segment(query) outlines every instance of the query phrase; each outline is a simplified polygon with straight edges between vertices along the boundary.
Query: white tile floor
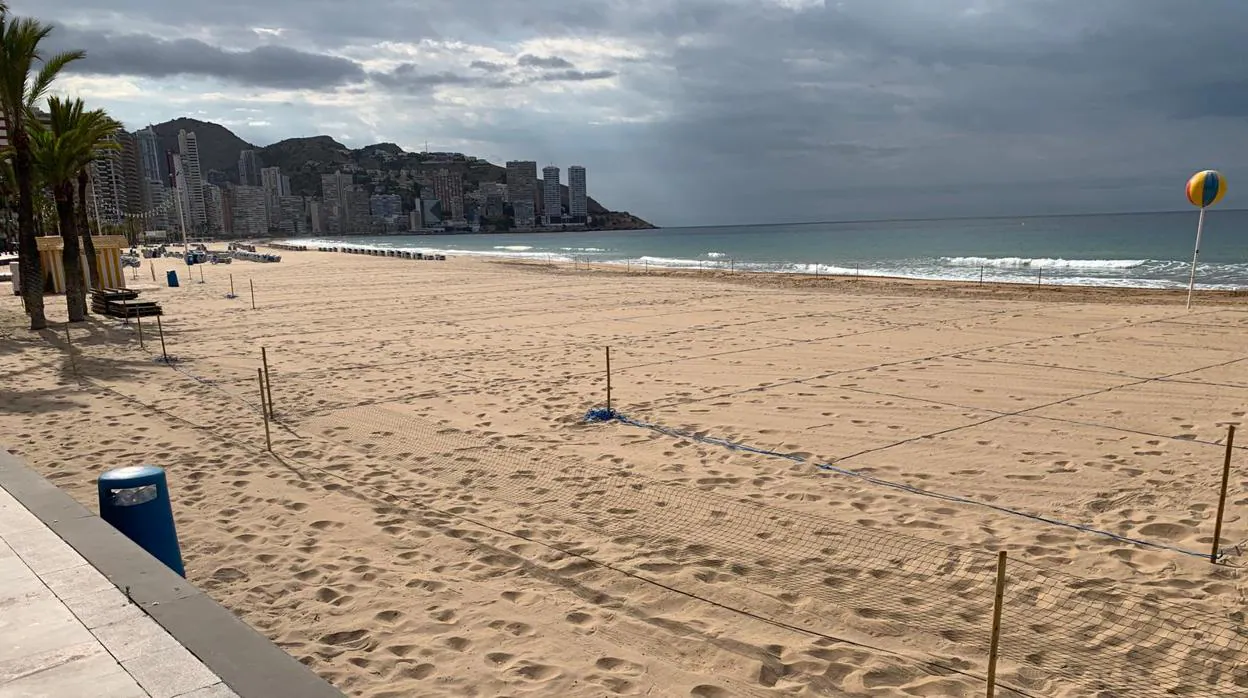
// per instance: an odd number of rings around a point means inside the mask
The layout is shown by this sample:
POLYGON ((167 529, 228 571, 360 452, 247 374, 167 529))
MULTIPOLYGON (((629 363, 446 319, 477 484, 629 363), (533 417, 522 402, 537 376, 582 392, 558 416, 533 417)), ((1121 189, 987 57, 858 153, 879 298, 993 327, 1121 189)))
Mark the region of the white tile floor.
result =
POLYGON ((0 487, 0 698, 56 698, 90 696, 97 698, 237 698, 235 693, 68 545, 0 487))

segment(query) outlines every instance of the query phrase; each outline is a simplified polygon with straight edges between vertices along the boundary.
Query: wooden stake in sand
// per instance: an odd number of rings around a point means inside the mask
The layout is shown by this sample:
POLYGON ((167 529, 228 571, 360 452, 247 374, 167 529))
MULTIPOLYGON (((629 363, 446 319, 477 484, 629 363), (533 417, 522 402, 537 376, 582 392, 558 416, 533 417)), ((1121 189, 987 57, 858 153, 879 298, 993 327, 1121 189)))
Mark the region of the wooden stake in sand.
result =
POLYGON ((138 336, 140 344, 141 349, 145 349, 143 333, 142 326, 142 314, 137 314, 136 318, 138 330, 138 336))
POLYGON ((264 380, 263 369, 258 367, 257 372, 261 401, 261 408, 264 425, 266 441, 266 449, 271 453, 272 451, 268 412, 269 408, 265 397, 266 391, 265 378, 264 380))
POLYGON ((1042 272, 1043 272, 1042 268, 1041 268, 1037 270, 1037 286, 1043 285, 1042 284, 1042 272))
POLYGON ((165 340, 163 334, 163 328, 159 313, 155 317, 157 318, 158 332, 162 350, 162 356, 165 363, 169 364, 169 359, 166 348, 165 340))
POLYGON ((68 321, 65 327, 66 335, 67 347, 72 348, 71 327, 68 321))
POLYGON ((154 282, 156 281, 156 277, 154 267, 154 261, 149 265, 149 269, 151 270, 152 281, 154 282))
POLYGON ((230 281, 230 298, 236 297, 235 295, 234 284, 232 274, 229 275, 230 281))
POLYGON ((255 302, 254 287, 254 281, 249 279, 250 292, 251 296, 251 301, 252 309, 255 310, 256 308, 255 302))
POLYGON ((994 698, 995 692, 996 668, 998 656, 1004 590, 1006 578, 1006 569, 1007 555, 1006 551, 999 551, 997 573, 990 652, 987 677, 987 698, 994 698))
POLYGON ((1219 552, 1219 545, 1223 523, 1226 496, 1228 487, 1235 432, 1235 425, 1229 425, 1226 444, 1219 502, 1215 522, 1215 527, 1210 558, 1210 563, 1217 564, 1219 552))
POLYGON ((606 390, 607 396, 606 400, 607 408, 610 412, 611 408, 611 369, 610 348, 609 346, 605 348, 606 360, 606 390))
POLYGON ((983 285, 984 271, 984 265, 981 264, 981 266, 979 276, 979 285, 981 286, 983 285))
POLYGON ((201 278, 200 283, 205 283, 203 273, 203 266, 201 263, 199 266, 200 270, 200 274, 201 278))
POLYGON ((267 360, 267 353, 266 348, 262 347, 262 357, 264 384, 268 407, 267 408, 269 417, 274 417, 273 405, 273 401, 271 393, 271 380, 267 360))

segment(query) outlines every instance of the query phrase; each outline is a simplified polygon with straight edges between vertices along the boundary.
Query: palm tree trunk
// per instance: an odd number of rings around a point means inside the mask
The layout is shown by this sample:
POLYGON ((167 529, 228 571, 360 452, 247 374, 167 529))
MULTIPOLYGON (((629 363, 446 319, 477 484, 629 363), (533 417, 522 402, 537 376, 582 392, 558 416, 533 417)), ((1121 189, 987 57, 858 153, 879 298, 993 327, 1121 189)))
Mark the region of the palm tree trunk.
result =
POLYGON ((67 311, 70 322, 85 322, 87 312, 86 289, 81 258, 81 250, 74 217, 73 184, 67 181, 56 184, 54 188, 59 227, 63 245, 62 255, 65 278, 67 311))
POLYGON ((98 289, 104 287, 100 274, 99 263, 88 219, 86 190, 88 182, 87 170, 79 170, 77 181, 78 186, 77 217, 77 226, 83 242, 83 247, 87 260, 91 288, 98 289))
POLYGON ((22 125, 9 124, 14 150, 14 171, 18 186, 18 214, 19 264, 23 302, 30 317, 30 330, 41 330, 47 327, 43 298, 44 276, 37 247, 34 219, 34 194, 32 190, 32 164, 29 138, 22 125))

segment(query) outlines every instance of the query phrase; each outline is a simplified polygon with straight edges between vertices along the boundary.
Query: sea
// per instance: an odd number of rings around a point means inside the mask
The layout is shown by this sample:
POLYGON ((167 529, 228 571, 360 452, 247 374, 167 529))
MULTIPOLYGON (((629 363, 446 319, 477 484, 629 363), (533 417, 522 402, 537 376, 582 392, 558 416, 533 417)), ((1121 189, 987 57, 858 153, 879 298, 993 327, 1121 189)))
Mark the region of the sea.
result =
MULTIPOLYGON (((1199 218, 1197 210, 1158 213, 840 222, 794 224, 669 228, 636 231, 311 237, 289 242, 314 246, 348 245, 459 255, 619 265, 647 269, 719 269, 746 272, 880 276, 935 280, 1014 282, 1148 288, 1186 288, 1199 218)), ((1198 289, 1248 289, 1248 210, 1207 210, 1195 280, 1198 289)))

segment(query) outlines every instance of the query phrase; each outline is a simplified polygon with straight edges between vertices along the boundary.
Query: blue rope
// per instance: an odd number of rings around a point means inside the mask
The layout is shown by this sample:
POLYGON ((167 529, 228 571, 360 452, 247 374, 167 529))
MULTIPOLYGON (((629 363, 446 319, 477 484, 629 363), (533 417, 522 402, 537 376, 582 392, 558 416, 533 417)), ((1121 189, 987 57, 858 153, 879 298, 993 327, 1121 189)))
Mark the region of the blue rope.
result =
POLYGON ((886 480, 854 470, 823 463, 811 463, 804 457, 760 448, 724 439, 685 432, 657 424, 633 419, 608 408, 593 408, 586 414, 585 421, 589 423, 602 423, 615 420, 627 425, 651 430, 669 436, 723 447, 731 450, 784 459, 797 463, 810 464, 818 470, 855 478, 874 485, 886 487, 921 496, 957 503, 984 507, 1006 514, 1073 529, 1109 538, 1117 541, 1140 546, 1169 551, 1200 558, 1209 558, 1208 554, 1166 544, 1125 536, 1084 524, 1072 523, 1046 516, 1034 514, 961 496, 935 492, 903 483, 886 480))

